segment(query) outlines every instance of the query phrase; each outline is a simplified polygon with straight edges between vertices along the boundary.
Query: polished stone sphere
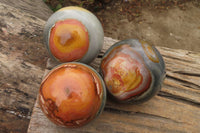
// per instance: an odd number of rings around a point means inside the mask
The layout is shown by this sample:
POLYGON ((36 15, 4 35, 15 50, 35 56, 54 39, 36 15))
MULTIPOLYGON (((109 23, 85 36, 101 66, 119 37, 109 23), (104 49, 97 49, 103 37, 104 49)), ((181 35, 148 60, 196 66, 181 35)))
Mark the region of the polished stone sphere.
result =
POLYGON ((94 14, 87 10, 80 7, 70 6, 61 9, 56 12, 51 16, 50 17, 46 23, 44 30, 44 37, 45 43, 49 52, 52 57, 60 62, 70 62, 75 61, 85 63, 89 63, 94 60, 94 59, 98 54, 102 48, 103 44, 104 36, 104 34, 102 26, 100 22, 94 14))
POLYGON ((100 75, 92 68, 84 64, 76 62, 72 62, 70 63, 65 63, 58 66, 51 70, 43 80, 40 87, 39 94, 39 103, 42 110, 45 115, 53 122, 58 125, 70 128, 80 127, 90 122, 102 113, 106 100, 106 89, 103 81, 100 75))
POLYGON ((161 55, 157 49, 153 46, 144 41, 133 39, 128 39, 116 43, 108 49, 103 57, 100 68, 102 75, 108 91, 117 101, 121 102, 134 103, 138 103, 143 102, 148 100, 156 94, 160 89, 165 76, 165 64, 163 59, 161 55))

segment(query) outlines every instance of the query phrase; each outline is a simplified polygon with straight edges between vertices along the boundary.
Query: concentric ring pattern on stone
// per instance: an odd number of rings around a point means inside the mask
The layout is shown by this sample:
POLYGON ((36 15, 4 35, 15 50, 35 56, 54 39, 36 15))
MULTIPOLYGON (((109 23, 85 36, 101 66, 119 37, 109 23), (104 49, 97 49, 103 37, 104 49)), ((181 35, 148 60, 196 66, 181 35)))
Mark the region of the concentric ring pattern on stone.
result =
POLYGON ((39 101, 41 108, 44 113, 50 120, 56 124, 67 127, 71 128, 78 127, 82 126, 88 123, 97 117, 102 112, 105 105, 106 99, 106 89, 103 81, 98 73, 92 68, 86 65, 79 63, 71 62, 73 63, 69 63, 63 64, 53 69, 44 79, 41 84, 39 94, 39 101))
POLYGON ((154 96, 161 88, 162 83, 165 76, 165 66, 164 61, 161 55, 155 47, 150 45, 146 42, 133 39, 129 39, 118 42, 109 48, 103 57, 100 68, 104 81, 106 85, 107 89, 113 97, 119 101, 124 102, 128 102, 133 103, 142 102, 147 100, 154 96))
POLYGON ((98 54, 102 48, 103 44, 104 34, 102 26, 100 22, 94 14, 87 10, 79 7, 75 7, 71 6, 73 7, 66 7, 59 10, 52 15, 48 20, 45 26, 44 31, 44 35, 45 43, 50 54, 57 60, 61 62, 66 62, 77 61, 85 63, 90 63, 98 54))

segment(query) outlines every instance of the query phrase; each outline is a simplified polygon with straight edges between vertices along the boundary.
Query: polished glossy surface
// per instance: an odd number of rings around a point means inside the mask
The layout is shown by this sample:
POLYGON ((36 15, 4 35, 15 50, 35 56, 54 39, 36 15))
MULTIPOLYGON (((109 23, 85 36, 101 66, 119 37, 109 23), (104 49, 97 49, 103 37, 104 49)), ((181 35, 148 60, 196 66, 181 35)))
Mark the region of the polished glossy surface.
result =
POLYGON ((68 62, 78 60, 80 59, 85 55, 88 50, 89 46, 89 38, 87 30, 83 24, 81 22, 74 19, 69 19, 65 20, 56 22, 55 26, 51 28, 50 38, 49 40, 50 50, 53 55, 62 62, 68 62))
POLYGON ((52 56, 54 58, 60 62, 67 62, 76 61, 86 63, 90 63, 98 54, 102 48, 103 44, 104 35, 102 26, 100 22, 95 15, 94 15, 89 11, 83 8, 72 6, 68 7, 66 7, 59 10, 52 15, 48 20, 46 24, 44 29, 44 33, 45 43, 49 52, 52 56))
POLYGON ((161 55, 156 48, 143 41, 132 39, 128 39, 119 42, 115 44, 110 48, 108 50, 104 56, 101 63, 101 72, 108 90, 113 97, 122 102, 127 102, 134 103, 146 101, 156 94, 161 88, 161 85, 165 76, 165 65, 161 55))
POLYGON ((40 104, 41 108, 50 120, 59 125, 69 127, 79 127, 84 125, 88 123, 99 115, 102 111, 104 107, 106 98, 106 94, 105 87, 103 81, 96 71, 90 67, 79 63, 67 63, 59 66, 53 69, 44 79, 41 84, 39 95, 40 104))

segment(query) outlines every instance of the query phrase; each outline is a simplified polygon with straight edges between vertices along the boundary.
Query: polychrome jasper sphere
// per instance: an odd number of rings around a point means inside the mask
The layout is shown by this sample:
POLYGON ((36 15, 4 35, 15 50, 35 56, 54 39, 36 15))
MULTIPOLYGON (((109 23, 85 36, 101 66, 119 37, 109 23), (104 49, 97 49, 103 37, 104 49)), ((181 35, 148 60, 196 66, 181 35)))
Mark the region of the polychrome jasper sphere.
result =
POLYGON ((52 15, 48 20, 45 26, 44 31, 44 37, 45 43, 50 54, 54 58, 60 62, 69 62, 76 61, 84 63, 90 63, 98 54, 102 48, 103 44, 104 36, 104 34, 102 26, 100 22, 94 14, 87 10, 83 8, 70 6, 71 7, 66 7, 59 10, 52 15))
POLYGON ((161 55, 155 47, 143 41, 132 39, 129 39, 118 42, 110 47, 103 57, 100 68, 104 81, 106 85, 107 89, 114 98, 121 102, 136 103, 144 102, 148 100, 156 94, 161 88, 162 83, 165 76, 165 64, 163 59, 161 55))
POLYGON ((103 81, 98 73, 92 68, 84 64, 75 62, 66 63, 56 67, 52 70, 49 73, 43 80, 40 87, 39 94, 39 100, 40 106, 45 115, 53 122, 58 125, 71 128, 83 126, 91 121, 95 118, 100 115, 103 110, 106 100, 106 89, 103 81))

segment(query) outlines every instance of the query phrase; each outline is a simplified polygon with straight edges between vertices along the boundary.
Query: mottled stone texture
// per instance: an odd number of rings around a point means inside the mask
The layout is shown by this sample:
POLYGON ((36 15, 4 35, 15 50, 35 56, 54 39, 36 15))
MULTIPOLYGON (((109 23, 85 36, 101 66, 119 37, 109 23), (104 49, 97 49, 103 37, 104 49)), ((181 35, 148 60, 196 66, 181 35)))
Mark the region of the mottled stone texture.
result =
MULTIPOLYGON (((142 104, 135 105, 125 104, 121 104, 114 102, 109 96, 104 110, 101 116, 94 121, 84 127, 76 129, 68 129, 57 126, 48 120, 42 112, 38 104, 38 99, 34 107, 33 112, 29 126, 28 133, 68 133, 66 132, 72 133, 89 132, 87 133, 100 132, 104 133, 106 132, 110 133, 139 132, 156 132, 160 133, 167 132, 200 132, 199 126, 200 112, 200 69, 200 55, 199 53, 183 50, 176 50, 168 48, 162 47, 156 47, 160 52, 164 59, 166 64, 166 77, 163 86, 161 90, 157 95, 147 102, 142 104)), ((98 71, 99 70, 99 66, 102 56, 109 47, 117 41, 110 38, 104 37, 104 45, 103 49, 97 58, 90 65, 98 71)), ((57 64, 56 63, 48 59, 46 72, 57 64)))

